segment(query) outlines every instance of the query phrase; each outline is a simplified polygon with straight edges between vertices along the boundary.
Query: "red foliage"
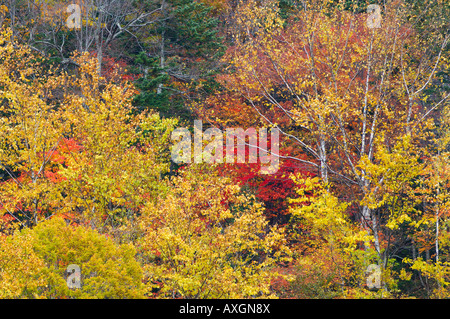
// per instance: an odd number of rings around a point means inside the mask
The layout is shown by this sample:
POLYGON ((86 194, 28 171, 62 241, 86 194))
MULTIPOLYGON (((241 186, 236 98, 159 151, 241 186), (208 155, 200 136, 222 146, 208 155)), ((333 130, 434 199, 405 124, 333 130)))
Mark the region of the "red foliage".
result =
MULTIPOLYGON (((300 174, 306 177, 315 177, 315 173, 307 170, 301 163, 294 159, 285 159, 280 161, 280 166, 278 171, 273 174, 261 174, 260 171, 262 166, 260 162, 252 164, 248 163, 237 163, 233 164, 229 163, 220 165, 218 169, 224 175, 230 176, 234 181, 244 189, 247 189, 255 195, 256 199, 264 203, 266 215, 272 223, 283 224, 288 222, 289 217, 288 204, 287 199, 296 197, 295 185, 290 177, 293 174, 300 174)), ((280 156, 289 155, 286 150, 280 150, 280 156)))
MULTIPOLYGON (((118 76, 121 81, 126 81, 130 82, 134 81, 140 77, 141 75, 127 73, 128 64, 124 60, 111 57, 103 53, 102 62, 102 76, 108 81, 112 80, 118 76)), ((92 57, 97 57, 97 52, 91 52, 92 57)))

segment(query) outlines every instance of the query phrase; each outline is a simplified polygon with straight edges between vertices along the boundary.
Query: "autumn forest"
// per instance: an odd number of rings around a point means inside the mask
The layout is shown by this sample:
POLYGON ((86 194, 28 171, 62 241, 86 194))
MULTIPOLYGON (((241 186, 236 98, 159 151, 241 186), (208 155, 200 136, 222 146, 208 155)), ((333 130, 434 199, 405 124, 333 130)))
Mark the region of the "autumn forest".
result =
POLYGON ((442 299, 450 297, 450 5, 448 0, 77 0, 0 0, 0 299, 266 299, 442 299))

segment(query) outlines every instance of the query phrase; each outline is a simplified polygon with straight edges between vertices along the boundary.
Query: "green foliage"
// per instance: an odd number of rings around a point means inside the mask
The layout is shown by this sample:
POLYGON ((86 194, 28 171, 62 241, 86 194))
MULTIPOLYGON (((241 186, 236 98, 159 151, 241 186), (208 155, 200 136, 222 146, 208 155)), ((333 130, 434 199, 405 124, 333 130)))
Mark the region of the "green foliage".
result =
POLYGON ((134 99, 134 104, 138 110, 156 109, 163 117, 179 117, 184 120, 189 119, 190 115, 188 100, 202 96, 208 91, 208 87, 217 85, 213 77, 217 72, 217 62, 224 50, 223 38, 218 35, 219 20, 211 15, 211 7, 206 4, 197 1, 173 0, 167 2, 167 8, 163 10, 161 20, 157 22, 154 28, 149 30, 151 42, 142 44, 147 48, 148 52, 140 52, 133 61, 134 72, 141 73, 142 77, 135 82, 140 92, 134 99))
POLYGON ((221 42, 222 38, 218 34, 218 28, 219 21, 210 14, 212 8, 205 4, 197 1, 183 0, 170 0, 171 3, 174 8, 173 13, 173 19, 167 23, 167 37, 170 44, 179 46, 185 52, 186 56, 198 58, 213 57, 223 49, 221 42))
POLYGON ((160 67, 160 62, 158 58, 151 58, 141 51, 134 61, 144 69, 144 75, 134 82, 136 88, 140 90, 140 93, 134 97, 133 103, 136 107, 138 111, 143 111, 149 107, 163 114, 168 115, 169 109, 171 104, 170 101, 170 97, 172 92, 167 89, 167 85, 169 85, 170 77, 166 74, 164 69, 160 67), (157 92, 160 86, 164 88, 157 92))

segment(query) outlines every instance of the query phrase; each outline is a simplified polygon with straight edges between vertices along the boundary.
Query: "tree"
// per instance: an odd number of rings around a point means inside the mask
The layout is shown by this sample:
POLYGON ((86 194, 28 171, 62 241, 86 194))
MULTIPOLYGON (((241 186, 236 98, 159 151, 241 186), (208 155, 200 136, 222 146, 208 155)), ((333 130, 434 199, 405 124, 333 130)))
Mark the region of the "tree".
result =
POLYGON ((72 77, 73 85, 82 91, 71 96, 64 105, 67 118, 66 130, 71 132, 74 139, 80 144, 81 148, 65 154, 67 158, 66 167, 60 167, 59 173, 63 180, 60 185, 66 194, 64 206, 66 210, 76 212, 80 218, 84 218, 101 227, 108 224, 114 227, 118 222, 117 218, 134 218, 146 201, 150 200, 161 191, 160 179, 169 169, 169 159, 170 133, 178 121, 171 119, 161 120, 158 114, 145 112, 136 115, 132 111, 132 97, 135 92, 130 84, 116 85, 108 82, 104 88, 100 88, 100 82, 96 75, 94 62, 86 54, 77 59, 82 66, 77 77, 72 77))
MULTIPOLYGON (((417 40, 417 34, 409 23, 401 2, 385 2, 381 28, 369 29, 366 23, 368 14, 355 14, 324 2, 308 1, 286 22, 281 19, 276 1, 263 2, 249 1, 239 7, 237 20, 240 26, 235 33, 235 45, 228 49, 225 59, 230 63, 228 74, 220 76, 220 82, 228 91, 244 100, 247 108, 252 109, 264 125, 277 125, 284 136, 290 140, 290 146, 296 150, 292 156, 302 163, 314 169, 324 182, 331 181, 345 190, 359 206, 361 224, 375 237, 374 245, 382 260, 382 251, 380 222, 385 220, 382 207, 369 207, 366 203, 371 195, 377 192, 388 176, 383 173, 375 183, 370 173, 362 165, 367 161, 378 165, 383 157, 383 150, 390 150, 404 139, 410 139, 412 145, 420 145, 433 125, 429 114, 445 102, 449 96, 441 95, 439 101, 428 103, 426 89, 430 87, 439 70, 448 64, 444 53, 450 38, 448 32, 434 37, 434 43, 438 43, 438 51, 427 51, 429 41, 424 37, 417 40), (296 154, 306 154, 307 158, 301 157, 296 154)), ((387 173, 391 170, 386 166, 383 171, 387 173)))
POLYGON ((75 218, 81 223, 87 220, 94 226, 101 228, 108 226, 114 228, 121 223, 117 219, 135 218, 143 203, 160 191, 159 182, 161 175, 169 170, 169 158, 168 153, 170 133, 177 121, 171 119, 161 120, 156 113, 132 114, 131 99, 134 91, 130 84, 105 82, 96 71, 96 62, 86 54, 73 57, 79 66, 78 75, 59 74, 41 67, 29 49, 19 45, 19 50, 13 50, 13 43, 9 42, 2 48, 1 57, 4 62, 0 68, 3 103, 1 107, 0 150, 2 167, 7 173, 7 178, 0 186, 1 201, 0 212, 12 217, 23 226, 34 225, 51 215, 66 214, 75 218), (24 65, 12 63, 21 60, 24 65))
POLYGON ((0 236, 0 297, 3 299, 18 298, 40 298, 38 288, 45 286, 45 280, 41 274, 45 266, 44 262, 37 255, 34 251, 32 245, 32 237, 29 234, 18 237, 6 236, 0 236))
POLYGON ((297 296, 314 298, 347 297, 351 296, 358 297, 376 296, 376 292, 366 292, 361 288, 366 286, 366 279, 365 272, 369 264, 376 262, 376 251, 361 249, 374 240, 373 236, 369 236, 358 224, 351 220, 347 212, 348 203, 342 202, 330 192, 330 185, 323 184, 317 177, 305 179, 301 176, 290 175, 296 186, 296 191, 299 196, 290 200, 292 213, 291 222, 294 227, 300 227, 302 232, 297 235, 303 247, 300 252, 302 256, 297 259, 297 280, 292 283, 293 289, 297 296), (314 296, 310 293, 318 293, 318 296, 314 296))
POLYGON ((83 52, 91 52, 95 51, 98 64, 98 71, 101 75, 104 50, 115 41, 125 34, 129 34, 131 39, 136 37, 135 33, 140 29, 151 25, 158 19, 161 9, 157 2, 147 1, 97 0, 75 1, 75 5, 80 14, 80 26, 72 27, 66 23, 70 17, 67 10, 74 9, 63 1, 34 0, 20 1, 11 0, 8 4, 8 18, 9 26, 12 30, 12 40, 29 44, 32 49, 44 55, 48 54, 65 64, 75 62, 69 58, 74 51, 83 52))
POLYGON ((141 78, 136 81, 136 86, 140 91, 135 100, 135 104, 138 110, 151 108, 159 111, 162 116, 181 117, 184 121, 190 118, 189 104, 185 101, 201 99, 210 93, 217 84, 214 80, 214 75, 218 72, 220 65, 218 61, 224 50, 223 39, 220 35, 219 22, 213 15, 211 6, 200 1, 174 0, 162 0, 161 5, 161 18, 154 27, 146 30, 143 43, 144 51, 139 52, 133 63, 138 73, 142 74, 141 78))
POLYGON ((449 264, 448 255, 450 244, 448 240, 449 206, 449 164, 449 155, 448 150, 449 140, 448 127, 449 121, 448 102, 440 114, 439 123, 433 143, 435 150, 428 158, 421 173, 417 190, 418 198, 422 203, 420 218, 412 223, 415 227, 410 233, 412 256, 405 257, 403 261, 409 266, 411 271, 410 277, 416 269, 419 283, 425 291, 425 296, 435 298, 446 298, 449 294, 449 277, 448 268, 449 264))
POLYGON ((230 183, 228 179, 216 176, 211 170, 190 168, 183 171, 180 176, 174 177, 170 183, 171 187, 166 196, 161 196, 157 203, 147 205, 143 214, 141 226, 145 233, 139 245, 145 269, 148 285, 158 297, 207 298, 226 298, 273 297, 270 289, 271 279, 277 275, 272 270, 278 260, 287 260, 289 251, 284 245, 284 238, 282 230, 275 227, 268 227, 261 206, 252 198, 239 193, 239 187, 230 183))
POLYGON ((41 215, 47 213, 50 208, 50 203, 61 198, 60 192, 50 183, 45 179, 45 170, 63 135, 63 130, 60 124, 59 112, 55 111, 56 102, 52 98, 59 83, 63 83, 62 78, 51 69, 45 68, 42 64, 31 52, 29 48, 19 45, 14 48, 15 43, 5 40, 11 37, 11 31, 3 29, 0 36, 2 45, 0 52, 0 58, 2 62, 0 69, 0 93, 2 100, 0 107, 1 116, 0 139, 0 164, 5 172, 6 180, 0 184, 1 203, 0 211, 11 216, 20 223, 36 224, 41 215))
POLYGON ((135 96, 133 101, 138 111, 146 110, 150 107, 164 114, 169 114, 171 92, 167 89, 161 90, 162 87, 170 85, 170 77, 161 66, 160 59, 156 57, 152 58, 148 57, 143 51, 135 58, 135 63, 144 68, 145 75, 139 78, 135 82, 136 88, 141 92, 135 96))
POLYGON ((92 229, 78 226, 68 225, 62 218, 52 218, 41 223, 32 229, 26 229, 9 237, 2 242, 0 266, 2 297, 11 298, 143 298, 142 281, 142 269, 134 258, 135 252, 134 248, 131 244, 117 245, 110 239, 92 229), (79 289, 70 289, 67 283, 70 278, 66 268, 71 264, 75 264, 81 268, 81 284, 79 289))

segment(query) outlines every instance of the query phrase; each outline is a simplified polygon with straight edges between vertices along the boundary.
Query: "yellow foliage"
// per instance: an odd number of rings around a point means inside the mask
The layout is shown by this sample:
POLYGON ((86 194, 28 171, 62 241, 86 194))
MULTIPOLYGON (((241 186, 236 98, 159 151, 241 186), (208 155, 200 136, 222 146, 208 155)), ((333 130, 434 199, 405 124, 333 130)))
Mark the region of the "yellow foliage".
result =
POLYGON ((89 228, 78 226, 68 226, 62 218, 54 218, 38 224, 35 228, 23 230, 3 240, 0 249, 0 296, 7 298, 143 298, 143 291, 141 286, 142 276, 142 269, 134 257, 136 252, 132 244, 117 245, 109 238, 89 228), (77 264, 81 269, 81 289, 68 289, 66 269, 69 264, 77 264))
POLYGON ((209 298, 229 298, 274 297, 269 288, 272 279, 277 275, 272 269, 277 261, 287 260, 289 252, 284 245, 284 237, 282 229, 269 227, 261 206, 251 197, 239 194, 239 187, 230 183, 227 179, 215 175, 210 171, 203 172, 190 168, 180 176, 173 178, 170 191, 157 202, 146 206, 141 225, 145 232, 140 249, 147 259, 145 268, 150 287, 158 290, 158 297, 209 298))
POLYGON ((23 224, 23 220, 32 225, 52 214, 76 214, 80 220, 88 219, 98 227, 102 227, 105 222, 115 223, 117 215, 129 215, 138 210, 147 199, 162 190, 158 188, 161 173, 167 172, 169 168, 169 148, 170 134, 177 121, 173 119, 162 120, 157 113, 132 114, 131 100, 136 90, 128 83, 107 83, 97 74, 96 61, 87 54, 74 54, 73 59, 79 66, 76 76, 43 67, 29 48, 6 41, 11 31, 5 30, 0 37, 6 44, 0 48, 0 96, 4 102, 0 107, 0 166, 8 171, 11 178, 8 182, 0 184, 1 203, 0 213, 8 213, 23 224), (54 96, 55 92, 60 96, 57 100, 54 96))
POLYGON ((32 246, 32 234, 26 234, 22 236, 8 237, 0 237, 0 298, 4 299, 11 298, 37 298, 42 297, 38 292, 38 288, 45 287, 45 278, 41 275, 45 265, 42 259, 38 257, 32 246))

